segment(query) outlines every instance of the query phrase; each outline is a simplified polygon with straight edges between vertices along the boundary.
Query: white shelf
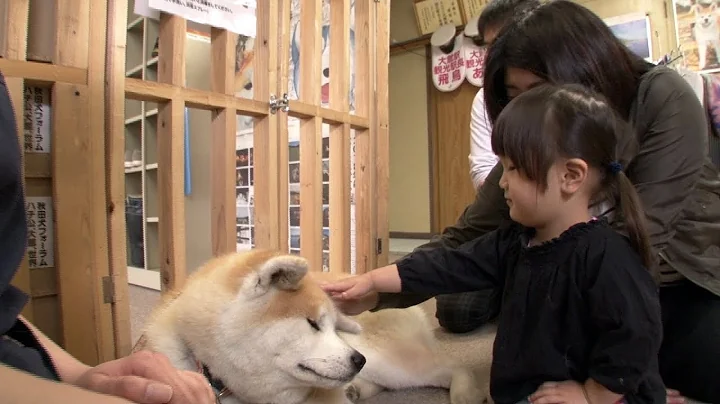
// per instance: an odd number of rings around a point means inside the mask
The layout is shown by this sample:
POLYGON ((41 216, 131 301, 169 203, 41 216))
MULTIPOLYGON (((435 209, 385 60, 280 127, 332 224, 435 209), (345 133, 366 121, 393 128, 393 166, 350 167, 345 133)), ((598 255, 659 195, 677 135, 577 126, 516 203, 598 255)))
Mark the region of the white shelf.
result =
POLYGON ((143 65, 141 64, 132 68, 126 72, 126 76, 129 77, 137 78, 136 76, 140 75, 141 76, 142 75, 143 65))
POLYGON ((142 29, 143 27, 143 22, 144 18, 142 17, 137 17, 137 18, 129 22, 127 27, 128 31, 136 29, 142 29))
POLYGON ((129 284, 143 287, 159 291, 161 290, 160 272, 155 270, 149 270, 142 268, 128 267, 128 282, 129 284))

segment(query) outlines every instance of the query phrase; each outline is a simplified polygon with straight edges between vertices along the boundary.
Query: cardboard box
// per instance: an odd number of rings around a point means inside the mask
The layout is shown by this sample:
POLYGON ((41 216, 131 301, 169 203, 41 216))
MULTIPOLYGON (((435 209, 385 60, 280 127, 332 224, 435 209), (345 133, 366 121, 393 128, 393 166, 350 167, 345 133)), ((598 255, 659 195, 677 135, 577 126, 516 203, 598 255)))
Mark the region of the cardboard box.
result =
POLYGON ((414 6, 418 29, 421 35, 431 34, 441 26, 450 23, 456 26, 461 26, 464 24, 462 10, 458 0, 416 0, 414 6))

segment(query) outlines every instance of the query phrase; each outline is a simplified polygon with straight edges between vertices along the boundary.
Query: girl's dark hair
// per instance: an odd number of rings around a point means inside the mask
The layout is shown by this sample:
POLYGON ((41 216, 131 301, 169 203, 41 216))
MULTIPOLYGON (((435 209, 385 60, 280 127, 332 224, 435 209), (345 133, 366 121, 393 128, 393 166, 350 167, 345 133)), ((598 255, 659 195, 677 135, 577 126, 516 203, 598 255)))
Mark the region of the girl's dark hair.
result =
POLYGON ((641 76, 654 66, 629 50, 600 18, 585 7, 567 0, 553 0, 518 15, 504 26, 489 49, 486 59, 484 79, 484 95, 489 118, 493 123, 509 101, 505 82, 507 69, 512 67, 529 71, 545 81, 558 84, 571 83, 582 84, 605 96, 623 118, 628 119, 632 102, 635 98, 641 76))
POLYGON ((573 84, 560 85, 544 84, 523 93, 510 102, 498 117, 491 135, 492 150, 497 155, 509 159, 520 173, 544 190, 547 186, 548 171, 559 158, 580 158, 599 174, 600 183, 597 195, 619 203, 629 239, 649 270, 654 270, 652 254, 642 205, 634 186, 622 170, 624 162, 620 160, 619 151, 626 147, 623 143, 628 139, 635 139, 630 133, 633 129, 619 115, 604 97, 582 86, 573 84))
MULTIPOLYGON (((486 28, 501 27, 516 14, 524 12, 532 8, 537 7, 541 4, 539 0, 492 0, 487 4, 478 18, 477 24, 479 35, 483 36, 486 28)), ((486 45, 485 39, 482 40, 486 45)))

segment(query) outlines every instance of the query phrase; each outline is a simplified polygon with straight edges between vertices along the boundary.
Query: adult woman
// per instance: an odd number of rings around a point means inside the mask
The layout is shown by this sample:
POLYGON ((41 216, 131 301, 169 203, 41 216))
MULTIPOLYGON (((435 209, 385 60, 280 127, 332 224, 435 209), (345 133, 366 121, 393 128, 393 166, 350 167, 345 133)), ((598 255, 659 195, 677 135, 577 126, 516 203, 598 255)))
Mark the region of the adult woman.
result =
MULTIPOLYGON (((695 399, 711 403, 720 403, 720 386, 715 375, 720 374, 720 230, 720 182, 718 172, 707 156, 707 127, 706 114, 690 86, 674 71, 649 64, 631 53, 612 33, 602 20, 585 8, 566 0, 555 0, 532 10, 504 28, 489 50, 485 76, 485 98, 489 119, 493 122, 512 97, 544 81, 583 84, 603 94, 635 129, 621 154, 627 162, 626 173, 637 189, 644 206, 652 245, 661 273, 661 301, 663 312, 664 340, 660 355, 661 374, 667 386, 695 399)), ((508 216, 503 194, 498 184, 502 169, 496 165, 482 187, 475 202, 466 209, 457 224, 446 229, 434 245, 459 245, 494 229, 508 216)), ((346 310, 358 312, 373 305, 377 308, 404 307, 423 301, 424 296, 385 296, 368 296, 346 310)), ((598 212, 618 222, 611 207, 598 212)))

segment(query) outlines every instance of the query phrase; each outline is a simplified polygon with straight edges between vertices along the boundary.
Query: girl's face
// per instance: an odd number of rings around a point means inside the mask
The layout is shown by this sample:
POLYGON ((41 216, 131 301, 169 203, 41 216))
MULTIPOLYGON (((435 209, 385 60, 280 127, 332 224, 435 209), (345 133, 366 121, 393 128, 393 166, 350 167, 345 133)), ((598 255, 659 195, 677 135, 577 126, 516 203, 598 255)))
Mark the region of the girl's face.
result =
POLYGON ((505 84, 507 93, 510 99, 516 97, 520 94, 544 82, 544 80, 527 70, 512 67, 508 67, 506 71, 505 84))
POLYGON ((518 170, 512 162, 505 157, 500 157, 500 161, 503 167, 503 172, 498 185, 503 189, 506 202, 508 206, 511 219, 527 227, 539 227, 551 221, 557 214, 557 209, 562 205, 562 201, 560 185, 561 169, 555 165, 551 166, 547 179, 547 188, 543 190, 535 182, 530 180, 518 170))

